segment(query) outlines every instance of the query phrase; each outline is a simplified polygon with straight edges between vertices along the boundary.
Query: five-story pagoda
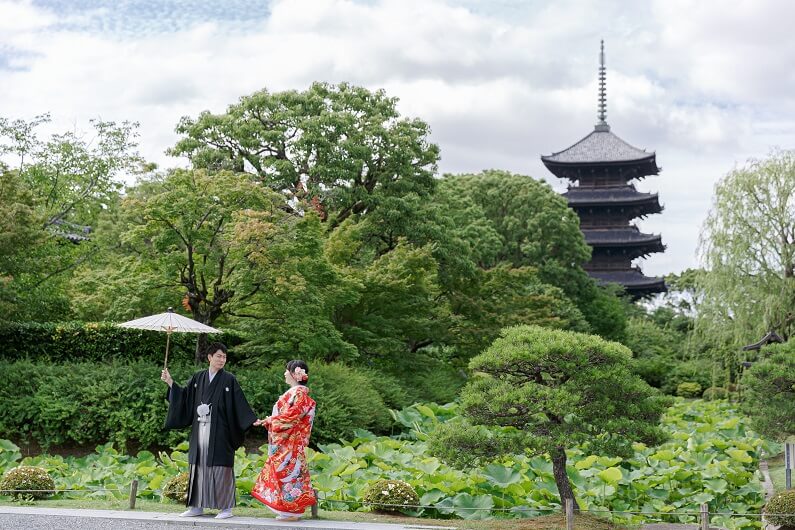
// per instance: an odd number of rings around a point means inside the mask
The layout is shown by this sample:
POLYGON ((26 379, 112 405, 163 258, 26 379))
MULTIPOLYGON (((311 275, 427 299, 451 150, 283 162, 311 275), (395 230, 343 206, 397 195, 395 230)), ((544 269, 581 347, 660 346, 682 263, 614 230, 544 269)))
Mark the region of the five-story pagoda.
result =
POLYGON ((666 250, 660 235, 644 234, 630 221, 663 211, 656 193, 639 193, 632 182, 649 175, 657 175, 661 169, 657 167, 655 153, 633 147, 612 133, 606 121, 606 73, 604 57, 604 45, 602 40, 600 55, 599 80, 598 121, 593 132, 567 149, 541 158, 546 167, 557 177, 572 182, 563 196, 567 198, 569 206, 577 212, 586 242, 592 247, 592 258, 585 268, 590 275, 602 283, 616 283, 622 285, 633 298, 641 298, 667 290, 663 278, 646 277, 639 267, 632 264, 633 260, 666 250))

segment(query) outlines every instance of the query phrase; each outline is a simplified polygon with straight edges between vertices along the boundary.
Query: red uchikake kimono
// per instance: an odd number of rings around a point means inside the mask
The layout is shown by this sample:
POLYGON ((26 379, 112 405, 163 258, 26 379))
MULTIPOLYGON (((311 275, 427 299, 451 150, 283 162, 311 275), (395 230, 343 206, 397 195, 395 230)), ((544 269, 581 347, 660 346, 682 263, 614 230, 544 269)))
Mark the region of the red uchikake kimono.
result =
POLYGON ((268 425, 269 457, 252 490, 251 495, 279 515, 301 515, 308 506, 316 504, 315 494, 311 486, 309 472, 306 464, 305 449, 308 444, 316 408, 316 402, 309 396, 307 387, 299 385, 289 389, 280 397, 275 405, 268 425))

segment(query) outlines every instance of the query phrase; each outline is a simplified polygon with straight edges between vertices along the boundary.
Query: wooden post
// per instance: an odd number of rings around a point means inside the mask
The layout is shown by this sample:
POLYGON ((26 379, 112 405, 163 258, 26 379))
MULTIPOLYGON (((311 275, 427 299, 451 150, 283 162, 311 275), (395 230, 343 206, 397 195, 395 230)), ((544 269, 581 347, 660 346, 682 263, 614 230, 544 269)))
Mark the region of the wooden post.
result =
POLYGON ((566 530, 574 530, 574 504, 572 499, 566 498, 565 501, 565 510, 566 526, 566 530))
POLYGON ((709 517, 708 504, 701 504, 700 511, 700 530, 709 530, 709 517))
POLYGON ((139 480, 135 479, 132 481, 129 500, 129 509, 135 509, 138 485, 138 481, 139 480))
POLYGON ((317 519, 318 517, 318 491, 315 489, 313 489, 314 494, 316 499, 316 503, 315 504, 311 506, 311 518, 313 519, 317 519))

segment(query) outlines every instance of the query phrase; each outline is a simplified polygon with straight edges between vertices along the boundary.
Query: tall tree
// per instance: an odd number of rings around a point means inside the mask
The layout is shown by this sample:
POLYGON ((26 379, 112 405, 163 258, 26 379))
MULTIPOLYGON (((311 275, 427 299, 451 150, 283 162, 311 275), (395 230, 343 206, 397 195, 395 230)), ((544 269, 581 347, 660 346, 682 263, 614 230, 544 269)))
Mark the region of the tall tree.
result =
POLYGON ((630 455, 632 443, 638 441, 654 445, 665 439, 659 421, 666 404, 658 393, 630 371, 631 352, 624 346, 590 335, 531 326, 516 326, 505 330, 486 352, 472 359, 469 368, 478 375, 461 392, 461 405, 467 422, 449 422, 442 425, 430 445, 435 453, 452 462, 463 463, 468 459, 495 457, 505 453, 547 453, 551 457, 554 475, 562 503, 567 499, 577 504, 566 471, 566 449, 586 442, 594 454, 630 455))
POLYGON ((703 297, 697 307, 696 331, 716 342, 736 347, 756 340, 772 328, 786 338, 795 332, 795 151, 774 151, 766 159, 750 159, 746 164, 731 171, 716 185, 712 206, 705 224, 699 249, 706 272, 701 279, 703 297))
POLYGON ((439 155, 438 147, 428 140, 429 126, 421 120, 401 118, 397 110, 397 99, 388 97, 382 90, 374 92, 345 83, 335 85, 314 82, 305 92, 291 91, 271 93, 265 90, 243 97, 223 114, 204 112, 194 119, 185 116, 180 122, 176 131, 184 136, 170 152, 175 155, 187 155, 195 167, 212 169, 225 168, 251 172, 272 190, 285 194, 289 207, 297 210, 314 209, 334 226, 353 216, 383 207, 384 199, 391 198, 398 203, 390 206, 399 212, 402 198, 414 196, 427 197, 434 187, 433 177, 439 155))
POLYGON ((557 287, 574 302, 595 333, 614 340, 622 340, 626 323, 624 307, 614 290, 599 288, 581 266, 590 259, 590 250, 579 228, 579 220, 575 212, 569 208, 565 200, 546 183, 529 177, 498 170, 488 170, 476 175, 446 175, 440 184, 440 199, 453 206, 449 211, 462 235, 469 243, 480 268, 489 269, 502 262, 508 263, 515 267, 533 267, 541 282, 557 287))

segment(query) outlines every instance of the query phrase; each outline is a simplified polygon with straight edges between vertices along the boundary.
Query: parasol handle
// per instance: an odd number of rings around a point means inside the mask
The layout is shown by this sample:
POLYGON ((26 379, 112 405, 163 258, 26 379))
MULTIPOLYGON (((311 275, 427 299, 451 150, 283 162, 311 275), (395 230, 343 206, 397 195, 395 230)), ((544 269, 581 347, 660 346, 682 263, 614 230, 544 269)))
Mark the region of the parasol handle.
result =
POLYGON ((168 357, 170 342, 171 331, 169 329, 167 332, 167 343, 165 355, 164 366, 164 370, 168 369, 167 368, 168 357))

